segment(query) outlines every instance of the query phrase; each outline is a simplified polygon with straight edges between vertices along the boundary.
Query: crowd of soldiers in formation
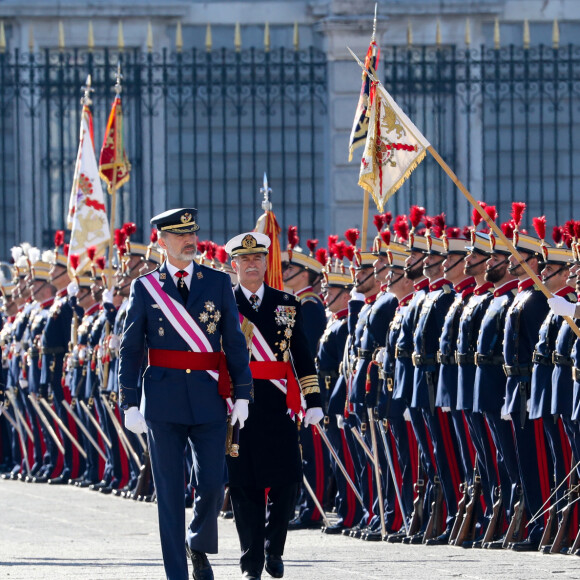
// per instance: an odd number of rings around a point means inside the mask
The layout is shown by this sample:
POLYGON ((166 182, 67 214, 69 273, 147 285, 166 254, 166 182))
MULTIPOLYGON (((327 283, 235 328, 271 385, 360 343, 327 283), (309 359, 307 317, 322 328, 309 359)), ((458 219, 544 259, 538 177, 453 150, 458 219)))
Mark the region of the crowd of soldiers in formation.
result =
MULTIPOLYGON (((374 216, 377 233, 371 252, 358 249, 358 230, 347 230, 344 240, 329 235, 327 248, 317 248, 317 240, 307 240, 307 250, 300 249, 296 228, 290 228, 288 251, 282 254, 284 285, 301 300, 305 329, 317 362, 325 409, 324 426, 299 429, 307 485, 303 490, 290 529, 313 528, 370 541, 400 542, 580 554, 576 501, 578 497, 580 343, 570 323, 550 309, 549 301, 502 239, 487 230, 476 212, 468 228, 447 227, 444 215, 428 217, 424 209, 414 205, 409 212, 393 219, 390 213, 374 216), (329 522, 324 511, 335 512, 334 524, 329 522)), ((149 246, 130 242, 135 224, 127 224, 115 234, 116 263, 114 271, 89 247, 87 269, 79 268, 78 257, 68 256, 62 232, 57 232, 54 249, 42 252, 26 244, 13 248, 12 280, 2 284, 2 372, 0 429, 2 478, 52 485, 68 484, 122 497, 152 501, 155 495, 145 439, 125 429, 118 404, 117 361, 131 281, 162 263, 153 232, 149 246)), ((580 221, 553 228, 552 241, 546 240, 546 218, 533 218, 535 236, 520 228, 525 205, 513 203, 511 219, 500 226, 528 266, 554 295, 575 303, 580 286, 575 272, 580 269, 580 221)), ((211 242, 198 243, 198 261, 229 272, 224 249, 211 242)), ((184 456, 185 506, 191 505, 195 483, 191 478, 191 456, 184 456)), ((495 208, 481 204, 492 221, 498 218, 495 208)))

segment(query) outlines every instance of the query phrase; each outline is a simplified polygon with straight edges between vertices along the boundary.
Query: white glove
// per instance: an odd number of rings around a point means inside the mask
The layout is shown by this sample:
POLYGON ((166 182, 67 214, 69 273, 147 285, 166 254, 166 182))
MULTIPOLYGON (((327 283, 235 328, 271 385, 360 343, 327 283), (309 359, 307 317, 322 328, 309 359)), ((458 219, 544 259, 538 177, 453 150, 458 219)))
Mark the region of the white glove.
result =
POLYGON ((137 434, 146 433, 148 429, 148 427, 144 417, 137 406, 133 406, 125 411, 125 418, 124 423, 126 428, 130 431, 137 434))
POLYGON ((68 284, 67 289, 67 293, 69 297, 76 297, 79 291, 79 285, 75 282, 73 281, 68 284))
POLYGON ((575 312, 576 308, 576 304, 571 302, 560 296, 554 296, 548 300, 548 304, 551 310, 556 314, 562 316, 574 317, 575 312))
POLYGON ((364 301, 365 299, 365 297, 363 293, 357 292, 356 287, 353 287, 353 288, 350 293, 351 299, 354 300, 364 301))
POLYGON ((109 303, 113 303, 113 300, 114 292, 112 289, 108 289, 103 292, 102 299, 102 303, 104 304, 109 303))
POLYGON ((24 389, 28 388, 28 384, 29 386, 28 380, 24 379, 20 379, 19 382, 20 387, 24 389))
POLYGON ((247 420, 249 413, 248 404, 249 406, 249 401, 246 399, 237 399, 234 404, 234 406, 231 415, 231 425, 234 426, 236 422, 239 423, 239 428, 242 429, 246 420, 247 420))
POLYGON ((1 403, 0 406, 0 415, 1 417, 4 411, 5 407, 3 403, 1 403))
POLYGON ((344 417, 342 414, 336 414, 337 425, 339 429, 344 429, 345 422, 344 417))
POLYGON ((404 411, 403 416, 405 420, 405 421, 409 422, 411 421, 411 417, 410 413, 409 408, 406 408, 404 411))
POLYGON ((306 414, 304 420, 304 426, 307 427, 311 425, 317 425, 324 417, 324 413, 321 407, 314 407, 306 410, 306 414))
POLYGON ((444 413, 446 413, 451 412, 451 408, 449 407, 441 407, 441 411, 444 413))
POLYGON ((111 334, 109 340, 109 349, 112 351, 117 352, 120 346, 120 338, 119 336, 115 334, 111 334))

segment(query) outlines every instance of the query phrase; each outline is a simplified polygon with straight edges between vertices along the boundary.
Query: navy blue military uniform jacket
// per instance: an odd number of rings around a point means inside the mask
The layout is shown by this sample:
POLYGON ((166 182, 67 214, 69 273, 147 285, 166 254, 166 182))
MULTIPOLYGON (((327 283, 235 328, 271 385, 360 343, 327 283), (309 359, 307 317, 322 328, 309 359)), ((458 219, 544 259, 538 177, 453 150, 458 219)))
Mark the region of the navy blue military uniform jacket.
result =
MULTIPOLYGON (((227 457, 230 485, 258 487, 262 488, 300 482, 302 478, 302 467, 296 423, 289 414, 285 394, 269 380, 255 379, 254 384, 254 401, 249 407, 249 416, 239 435, 239 457, 227 457)), ((300 302, 292 295, 264 285, 264 295, 257 311, 253 309, 239 285, 234 292, 239 312, 258 329, 279 361, 291 360, 299 380, 310 379, 316 375, 314 360, 310 354, 305 336, 300 302), (285 316, 286 311, 293 315, 285 316)), ((302 391, 308 408, 321 406, 320 393, 317 388, 302 391)), ((243 330, 248 333, 246 340, 250 340, 253 329, 243 330)))
MULTIPOLYGON (((252 380, 248 365, 248 354, 244 337, 240 330, 238 314, 229 275, 195 263, 186 308, 196 322, 211 345, 214 352, 224 351, 236 398, 251 399, 252 380)), ((218 392, 217 383, 206 371, 175 369, 157 366, 148 366, 143 376, 142 386, 144 393, 144 417, 149 420, 193 425, 225 420, 226 406, 218 392)), ((146 349, 190 350, 188 345, 162 312, 143 284, 142 277, 133 281, 120 349, 119 382, 121 406, 125 408, 138 405, 140 384, 139 378, 146 349)), ((166 294, 183 305, 183 300, 165 264, 159 268, 159 283, 166 294)))

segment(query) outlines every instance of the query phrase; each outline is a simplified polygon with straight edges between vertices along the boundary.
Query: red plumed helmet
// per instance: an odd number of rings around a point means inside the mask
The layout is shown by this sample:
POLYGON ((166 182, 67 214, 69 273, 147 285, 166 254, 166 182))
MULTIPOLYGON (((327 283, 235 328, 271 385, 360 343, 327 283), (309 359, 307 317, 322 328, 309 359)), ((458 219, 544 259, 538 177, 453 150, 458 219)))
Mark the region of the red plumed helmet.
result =
MULTIPOLYGON (((472 211, 472 222, 475 228, 480 224, 483 218, 482 217, 477 210, 475 207, 472 211)), ((486 203, 482 201, 478 201, 479 206, 483 209, 487 207, 486 203)))
POLYGON ((106 265, 106 260, 105 256, 99 256, 95 259, 95 263, 100 270, 104 270, 106 265))
POLYGON ((311 255, 313 255, 319 242, 318 239, 308 239, 306 243, 311 255))
POLYGON ((288 240, 288 244, 290 248, 293 248, 297 246, 299 242, 299 237, 297 231, 297 226, 289 226, 287 236, 288 240))
POLYGON ((155 243, 158 241, 158 232, 156 228, 153 228, 150 235, 150 242, 154 244, 155 243))
POLYGON ((545 240, 546 230, 546 219, 545 215, 540 217, 534 217, 532 221, 535 230, 538 236, 541 240, 545 240))
POLYGON ((409 225, 407 221, 406 216, 398 216, 393 225, 393 229, 398 238, 399 242, 403 243, 407 241, 409 236, 409 225))
POLYGON ((416 228, 419 224, 425 215, 426 211, 423 207, 417 205, 413 205, 410 209, 409 217, 412 228, 416 228))
POLYGON ((215 251, 214 242, 210 241, 208 241, 206 247, 206 256, 209 261, 213 260, 215 253, 215 251))
POLYGON ((384 214, 376 214, 373 219, 373 222, 379 233, 385 225, 385 218, 384 214))
POLYGON ((450 227, 446 229, 446 234, 448 238, 456 239, 460 238, 461 232, 460 228, 456 227, 450 227))
POLYGON ((63 245, 65 236, 64 230, 58 230, 55 232, 54 241, 55 247, 59 247, 63 245))
POLYGON ((517 228, 520 226, 523 214, 526 208, 526 204, 523 202, 512 202, 512 209, 511 216, 514 223, 514 227, 517 228))
POLYGON ((73 272, 74 270, 75 272, 78 267, 80 262, 80 258, 78 254, 71 254, 69 257, 68 255, 70 267, 72 268, 73 272))
POLYGON ((225 249, 225 246, 218 246, 216 250, 216 257, 220 263, 225 264, 228 258, 228 255, 225 249))
POLYGON ((316 257, 317 261, 323 265, 323 266, 326 265, 328 258, 328 253, 326 249, 324 248, 319 248, 316 252, 316 257))
POLYGON ((425 228, 426 229, 430 229, 433 225, 433 218, 429 216, 425 216, 423 220, 425 228))
POLYGON ((554 226, 552 230, 552 238, 556 245, 560 244, 562 242, 563 238, 563 230, 561 226, 554 226))
POLYGON ((391 231, 387 229, 380 234, 382 239, 385 244, 385 245, 389 246, 391 241, 391 231))
POLYGON ((206 250, 208 242, 206 241, 199 241, 197 244, 197 251, 201 254, 203 254, 206 250))
POLYGON ((125 232, 128 237, 136 233, 137 229, 137 227, 135 223, 129 222, 124 224, 122 228, 125 232))
POLYGON ((91 262, 94 261, 97 249, 96 246, 89 246, 86 251, 87 253, 87 255, 91 262))
POLYGON ((580 221, 575 221, 574 224, 574 236, 576 239, 580 239, 580 221))
POLYGON ((385 224, 385 225, 389 226, 391 224, 392 220, 393 217, 391 212, 386 212, 382 215, 384 216, 385 224))
POLYGON ((346 230, 344 235, 347 240, 352 246, 356 246, 356 243, 359 238, 360 234, 359 230, 355 228, 351 228, 347 230, 346 230))
POLYGON ((355 250, 356 248, 353 246, 345 246, 344 251, 344 255, 348 260, 352 262, 354 258, 355 250))
POLYGON ((345 257, 346 249, 346 245, 344 241, 339 241, 341 242, 337 242, 334 246, 335 250, 335 254, 338 259, 341 260, 345 257))
POLYGON ((491 205, 487 205, 484 209, 491 220, 495 222, 498 216, 498 213, 496 207, 491 205))
POLYGON ((515 230, 515 225, 512 219, 510 221, 502 223, 501 226, 502 231, 506 237, 510 240, 513 238, 513 234, 515 230))
POLYGON ((116 229, 114 233, 114 241, 115 245, 119 248, 125 244, 126 238, 127 237, 126 232, 122 229, 116 229))

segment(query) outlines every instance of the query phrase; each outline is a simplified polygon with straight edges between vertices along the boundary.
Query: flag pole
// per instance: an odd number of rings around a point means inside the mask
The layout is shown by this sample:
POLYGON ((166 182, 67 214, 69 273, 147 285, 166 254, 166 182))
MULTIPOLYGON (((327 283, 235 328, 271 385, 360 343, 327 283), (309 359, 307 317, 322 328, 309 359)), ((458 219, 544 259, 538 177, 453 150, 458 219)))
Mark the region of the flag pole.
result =
MULTIPOLYGON (((116 165, 117 156, 115 153, 112 181, 108 186, 109 192, 111 195, 111 208, 110 231, 109 248, 108 275, 109 289, 111 289, 114 283, 113 278, 113 266, 114 244, 114 232, 116 216, 116 201, 118 169, 116 165)), ((119 97, 122 91, 121 78, 122 80, 121 68, 121 64, 119 60, 116 75, 116 83, 114 89, 116 94, 115 98, 119 97)), ((117 147, 117 143, 115 143, 115 147, 117 147)), ((122 151, 120 155, 124 155, 122 151)))
MULTIPOLYGON (((510 240, 505 236, 503 232, 473 197, 452 170, 433 147, 434 146, 430 145, 426 148, 432 156, 479 214, 489 227, 503 242, 522 267, 547 298, 552 298, 553 295, 544 284, 538 276, 529 266, 510 240)), ((577 336, 580 337, 580 330, 574 321, 570 316, 563 317, 577 336)))
MULTIPOLYGON (((364 188, 363 205, 362 221, 361 234, 361 251, 366 251, 367 243, 368 220, 369 212, 369 192, 364 188)), ((376 35, 377 13, 377 3, 375 3, 375 10, 373 24, 373 30, 371 39, 371 43, 375 42, 376 35)))

